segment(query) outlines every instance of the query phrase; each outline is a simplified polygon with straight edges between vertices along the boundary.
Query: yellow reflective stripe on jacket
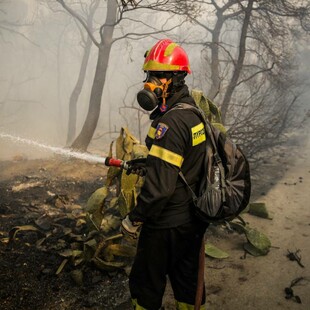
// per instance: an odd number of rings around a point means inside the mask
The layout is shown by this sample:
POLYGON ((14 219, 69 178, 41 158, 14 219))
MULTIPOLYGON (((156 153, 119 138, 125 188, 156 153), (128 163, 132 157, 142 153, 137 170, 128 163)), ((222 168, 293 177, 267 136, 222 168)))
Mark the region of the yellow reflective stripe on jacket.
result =
POLYGON ((148 137, 150 137, 152 139, 154 139, 155 138, 156 128, 155 128, 151 126, 149 129, 148 134, 147 133, 148 137))
POLYGON ((149 155, 162 159, 162 160, 181 168, 184 158, 180 155, 164 148, 153 144, 150 150, 149 155))
MULTIPOLYGON (((180 302, 176 301, 176 309, 179 310, 194 310, 195 306, 193 305, 188 304, 183 302, 180 302)), ((199 309, 201 310, 205 310, 206 309, 205 305, 201 305, 199 309)))
POLYGON ((201 121, 201 123, 191 128, 192 136, 192 145, 195 146, 201 143, 206 140, 206 138, 204 125, 201 121))

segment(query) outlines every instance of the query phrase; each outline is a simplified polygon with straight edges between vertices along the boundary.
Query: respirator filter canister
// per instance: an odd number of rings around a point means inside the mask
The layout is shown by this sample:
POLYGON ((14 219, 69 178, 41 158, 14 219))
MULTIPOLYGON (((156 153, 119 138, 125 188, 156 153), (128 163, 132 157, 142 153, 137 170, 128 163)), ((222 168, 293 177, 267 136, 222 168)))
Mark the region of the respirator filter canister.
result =
POLYGON ((139 104, 143 109, 147 111, 151 111, 155 109, 159 103, 159 97, 160 99, 163 95, 164 89, 164 84, 162 84, 160 80, 156 77, 151 75, 149 75, 144 85, 144 89, 138 92, 137 96, 137 100, 139 104))

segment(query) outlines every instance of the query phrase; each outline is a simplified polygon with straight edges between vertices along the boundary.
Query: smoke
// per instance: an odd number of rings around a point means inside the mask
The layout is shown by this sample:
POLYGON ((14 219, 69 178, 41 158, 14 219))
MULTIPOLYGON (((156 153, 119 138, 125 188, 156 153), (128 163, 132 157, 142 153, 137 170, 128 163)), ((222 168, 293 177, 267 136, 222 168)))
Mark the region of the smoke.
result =
MULTIPOLYGON (((85 31, 74 22, 73 18, 62 10, 57 2, 30 0, 0 0, 1 5, 0 16, 1 35, 0 40, 1 49, 0 66, 0 131, 48 145, 65 146, 66 142, 68 123, 69 98, 77 79, 83 53, 83 39, 86 35, 85 31)), ((195 42, 196 37, 201 38, 205 37, 203 30, 192 24, 185 24, 166 34, 155 33, 151 36, 144 35, 166 25, 176 25, 179 21, 178 17, 167 16, 162 13, 139 11, 139 17, 143 22, 136 24, 130 20, 117 27, 114 37, 119 38, 125 33, 141 32, 142 36, 135 36, 133 40, 117 40, 113 45, 108 67, 107 80, 103 91, 102 108, 96 132, 89 150, 100 152, 108 150, 110 142, 116 138, 122 126, 126 126, 139 139, 143 141, 150 123, 147 114, 141 115, 141 122, 139 122, 137 110, 136 94, 141 88, 144 75, 142 68, 145 52, 158 38, 169 37, 181 41, 195 42), (188 26, 192 27, 190 32, 188 26)), ((79 98, 77 109, 77 134, 79 133, 84 122, 88 107, 95 69, 98 49, 93 44, 82 91, 79 98)), ((202 88, 205 93, 210 83, 209 77, 201 57, 201 45, 184 45, 190 57, 193 74, 187 77, 187 83, 191 86, 202 88)), ((35 150, 28 145, 15 143, 8 139, 0 139, 0 158, 8 159, 17 154, 23 154, 27 157, 49 156, 48 152, 35 150)), ((302 81, 309 80, 309 72, 310 54, 309 49, 306 45, 300 52, 301 71, 300 76, 302 81)), ((308 110, 309 91, 302 96, 303 104, 302 115, 308 110)), ((99 20, 106 8, 102 6, 98 10, 98 14, 95 20, 99 20)), ((209 24, 215 22, 210 12, 207 16, 209 24)), ((71 1, 70 4, 78 6, 78 2, 71 1)), ((99 40, 98 32, 94 32, 94 36, 99 40)), ((100 25, 94 24, 95 29, 100 25)))

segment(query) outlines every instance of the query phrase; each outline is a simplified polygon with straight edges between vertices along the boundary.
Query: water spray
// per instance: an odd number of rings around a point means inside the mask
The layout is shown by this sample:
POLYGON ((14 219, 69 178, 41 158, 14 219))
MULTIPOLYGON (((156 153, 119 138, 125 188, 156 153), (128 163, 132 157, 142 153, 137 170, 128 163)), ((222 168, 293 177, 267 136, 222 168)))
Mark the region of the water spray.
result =
POLYGON ((79 152, 70 150, 71 149, 66 149, 59 147, 51 146, 31 140, 8 134, 0 133, 0 138, 7 139, 11 140, 11 141, 25 144, 50 151, 56 154, 62 155, 68 157, 72 157, 90 162, 102 163, 107 166, 112 166, 122 168, 126 170, 129 168, 126 162, 122 160, 109 157, 102 157, 98 155, 79 152))

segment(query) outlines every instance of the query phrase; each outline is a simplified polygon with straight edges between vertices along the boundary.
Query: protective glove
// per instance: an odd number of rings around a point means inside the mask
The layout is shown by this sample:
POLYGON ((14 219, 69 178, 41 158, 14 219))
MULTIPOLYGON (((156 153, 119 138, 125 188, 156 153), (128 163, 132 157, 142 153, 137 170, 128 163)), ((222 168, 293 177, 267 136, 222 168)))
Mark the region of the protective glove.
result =
POLYGON ((134 239, 137 239, 138 235, 139 228, 141 227, 142 223, 143 222, 133 222, 130 220, 128 215, 122 220, 120 229, 122 234, 125 236, 128 236, 134 239))
POLYGON ((126 173, 128 175, 132 173, 132 174, 136 174, 140 176, 144 176, 146 173, 146 158, 138 158, 126 162, 126 163, 128 166, 126 173))

